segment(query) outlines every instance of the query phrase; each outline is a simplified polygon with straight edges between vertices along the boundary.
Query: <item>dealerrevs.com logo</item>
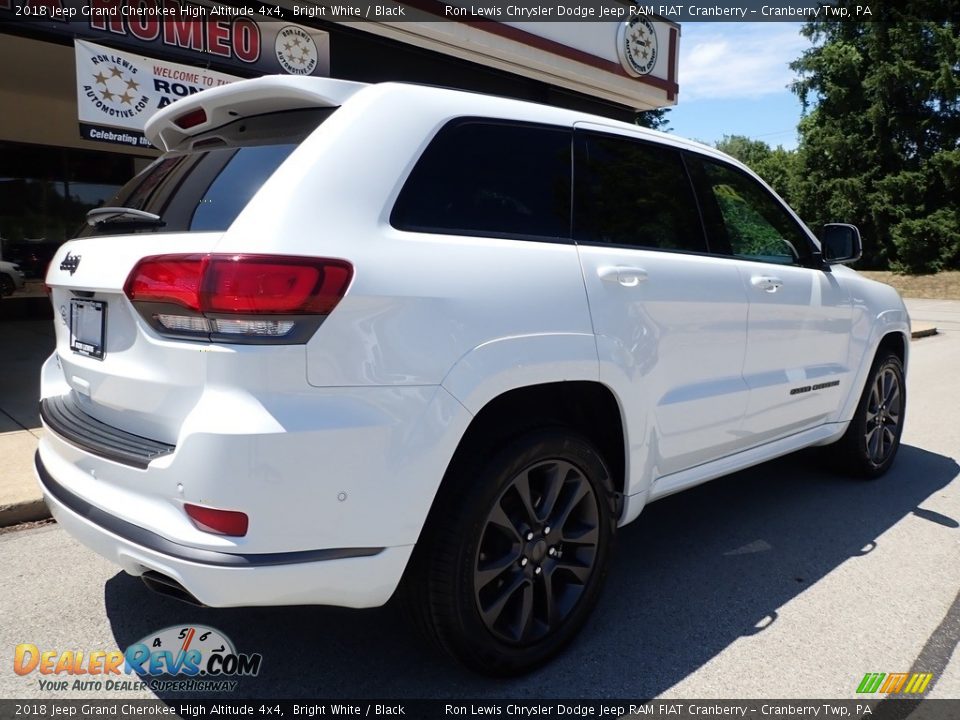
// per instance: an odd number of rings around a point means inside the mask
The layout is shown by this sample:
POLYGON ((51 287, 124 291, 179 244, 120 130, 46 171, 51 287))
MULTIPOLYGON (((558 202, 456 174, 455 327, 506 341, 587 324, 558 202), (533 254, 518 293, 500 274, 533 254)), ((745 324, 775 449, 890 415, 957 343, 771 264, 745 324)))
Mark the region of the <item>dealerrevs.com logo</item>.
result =
POLYGON ((172 626, 147 636, 122 651, 51 650, 29 643, 17 644, 14 655, 14 671, 21 676, 37 675, 40 689, 46 691, 86 690, 91 691, 139 690, 145 687, 156 691, 219 692, 236 690, 239 677, 252 677, 259 674, 262 662, 261 653, 239 653, 229 638, 219 630, 205 626, 172 626))

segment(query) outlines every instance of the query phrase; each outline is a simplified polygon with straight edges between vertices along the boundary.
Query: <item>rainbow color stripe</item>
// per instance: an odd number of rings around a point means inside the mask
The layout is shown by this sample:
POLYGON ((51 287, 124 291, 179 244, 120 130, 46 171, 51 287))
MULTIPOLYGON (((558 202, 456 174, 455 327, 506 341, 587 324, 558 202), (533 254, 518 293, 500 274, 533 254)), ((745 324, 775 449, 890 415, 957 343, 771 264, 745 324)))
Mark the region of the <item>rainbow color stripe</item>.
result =
POLYGON ((882 693, 887 694, 919 694, 924 692, 932 679, 932 673, 866 673, 856 691, 860 694, 882 693))

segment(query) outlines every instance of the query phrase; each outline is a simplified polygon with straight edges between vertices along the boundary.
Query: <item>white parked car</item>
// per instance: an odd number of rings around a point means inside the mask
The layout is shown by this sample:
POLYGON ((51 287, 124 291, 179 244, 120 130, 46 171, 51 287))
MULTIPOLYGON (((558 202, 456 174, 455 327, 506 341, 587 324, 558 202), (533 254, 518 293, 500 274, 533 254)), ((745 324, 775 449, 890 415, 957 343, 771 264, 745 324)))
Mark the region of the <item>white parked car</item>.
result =
POLYGON ((7 261, 0 260, 0 297, 4 297, 12 295, 15 291, 23 289, 25 280, 24 275, 17 264, 7 261))
POLYGON ((265 77, 202 92, 163 109, 147 125, 147 135, 166 153, 121 190, 110 207, 92 210, 85 234, 60 248, 47 276, 56 313, 57 348, 42 370, 43 435, 35 465, 48 505, 67 532, 161 592, 212 607, 325 603, 359 608, 382 605, 400 587, 419 624, 452 655, 476 670, 496 674, 519 673, 541 664, 572 639, 597 599, 617 528, 636 519, 647 502, 804 447, 835 444, 837 461, 867 478, 886 472, 896 455, 904 418, 909 319, 897 292, 841 265, 860 256, 860 237, 852 225, 827 226, 822 244, 769 188, 746 168, 715 149, 579 112, 475 94, 396 83, 365 85, 329 79, 265 77))

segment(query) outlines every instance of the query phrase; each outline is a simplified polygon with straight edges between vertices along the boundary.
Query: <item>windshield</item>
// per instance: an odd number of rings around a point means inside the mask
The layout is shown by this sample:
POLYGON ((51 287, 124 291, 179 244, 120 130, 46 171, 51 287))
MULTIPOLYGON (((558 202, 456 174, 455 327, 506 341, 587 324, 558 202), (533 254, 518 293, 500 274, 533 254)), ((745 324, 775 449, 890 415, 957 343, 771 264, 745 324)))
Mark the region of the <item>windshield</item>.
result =
POLYGON ((303 140, 336 109, 324 108, 272 113, 239 120, 200 135, 192 141, 192 151, 167 152, 127 183, 104 207, 135 209, 160 216, 160 223, 131 222, 129 217, 119 215, 83 229, 78 237, 115 234, 226 230, 263 184, 303 140))

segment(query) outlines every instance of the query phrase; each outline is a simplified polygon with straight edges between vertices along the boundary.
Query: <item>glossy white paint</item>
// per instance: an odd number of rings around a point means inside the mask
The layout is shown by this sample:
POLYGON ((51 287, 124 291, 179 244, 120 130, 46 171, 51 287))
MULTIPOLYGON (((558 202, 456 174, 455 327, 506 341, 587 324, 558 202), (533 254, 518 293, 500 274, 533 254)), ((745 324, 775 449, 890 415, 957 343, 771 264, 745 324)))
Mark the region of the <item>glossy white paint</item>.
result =
POLYGON ((748 342, 742 371, 744 380, 750 389, 750 401, 740 430, 748 444, 754 445, 791 434, 825 422, 835 414, 840 401, 849 391, 850 369, 847 361, 852 311, 849 292, 833 273, 804 267, 777 266, 766 263, 735 260, 744 288, 749 298, 748 342), (831 383, 838 380, 839 385, 792 395, 791 388, 831 383), (775 278, 778 284, 768 290, 762 287, 762 278, 775 278))
MULTIPOLYGON (((207 374, 207 363, 212 354, 232 351, 227 348, 162 339, 144 323, 123 295, 123 286, 134 265, 146 254, 210 252, 221 236, 213 233, 169 234, 162 235, 158 242, 145 245, 141 237, 107 236, 91 241, 75 241, 62 246, 51 263, 47 278, 54 310, 54 324, 62 378, 75 393, 86 412, 101 421, 139 435, 170 443, 176 442, 182 423, 202 393, 207 374), (105 362, 69 351, 69 310, 74 291, 95 292, 97 298, 107 301, 107 332, 110 343, 110 356, 105 362), (59 264, 68 253, 81 258, 74 273, 59 269, 59 264)), ((290 354, 290 348, 277 348, 274 358, 290 354)), ((297 348, 300 358, 302 364, 302 348, 297 348)))
POLYGON ((741 374, 747 335, 747 301, 735 266, 710 257, 624 248, 580 246, 580 254, 597 340, 601 379, 620 399, 630 437, 631 487, 745 447, 736 431, 747 407, 748 391, 741 374), (639 282, 608 282, 601 276, 606 267, 633 267, 644 271, 646 278, 639 282))
POLYGON ((891 334, 898 334, 903 339, 904 357, 904 368, 908 368, 910 345, 910 319, 902 300, 894 288, 868 279, 849 268, 842 266, 833 266, 832 271, 837 280, 846 287, 851 296, 852 312, 848 364, 854 370, 851 382, 851 391, 847 393, 835 416, 836 420, 846 422, 851 419, 859 399, 860 390, 864 387, 876 349, 884 337, 891 334))
POLYGON ((410 556, 412 546, 393 547, 369 557, 253 568, 223 567, 180 561, 135 544, 107 532, 64 506, 46 493, 45 500, 57 522, 74 538, 134 576, 153 570, 176 580, 204 604, 216 607, 293 605, 312 604, 364 608, 381 606, 389 600, 399 582, 410 556))
POLYGON ((257 78, 243 82, 237 87, 221 86, 182 98, 176 106, 170 105, 154 114, 145 125, 144 133, 152 144, 163 150, 188 149, 190 136, 223 126, 237 117, 246 117, 264 113, 314 107, 336 107, 343 104, 367 84, 313 77, 294 77, 277 75, 257 78), (204 109, 205 119, 185 130, 176 123, 178 119, 199 109, 204 109))
MULTIPOLYGON (((217 369, 211 369, 196 403, 183 419, 175 453, 153 461, 142 471, 89 453, 48 432, 40 442, 40 458, 53 477, 69 491, 122 519, 186 546, 240 553, 272 553, 340 547, 393 547, 414 544, 440 479, 434 468, 446 466, 471 416, 448 392, 437 386, 315 389, 305 385, 301 365, 297 374, 301 391, 279 391, 268 386, 256 390, 239 388, 217 369), (248 512, 251 527, 244 538, 230 538, 199 531, 181 510, 184 502, 248 512)), ((55 356, 44 365, 42 392, 48 397, 65 391, 55 356)), ((275 377, 288 374, 282 367, 274 371, 275 377)))
POLYGON ((87 414, 115 428, 176 445, 176 451, 138 470, 80 450, 50 431, 40 443, 40 459, 57 482, 96 507, 184 546, 241 553, 271 553, 343 547, 385 547, 379 556, 263 569, 223 570, 174 560, 119 539, 49 499, 67 530, 132 573, 154 568, 177 579, 206 604, 220 605, 304 602, 365 606, 384 602, 398 582, 450 460, 474 416, 502 393, 533 385, 574 380, 602 383, 617 400, 625 433, 624 524, 637 516, 646 502, 771 457, 838 438, 851 417, 878 344, 889 332, 909 337, 909 321, 897 293, 838 265, 828 270, 780 266, 723 257, 622 248, 400 232, 387 219, 405 179, 434 133, 450 119, 467 116, 502 118, 573 128, 587 125, 733 161, 695 143, 574 112, 474 94, 396 84, 365 86, 331 80, 287 78, 248 81, 193 96, 152 118, 147 133, 171 146, 188 147, 192 139, 171 123, 187 110, 203 107, 211 119, 308 105, 342 105, 283 163, 224 233, 169 233, 83 239, 67 243, 53 260, 48 279, 57 316, 57 350, 42 369, 42 397, 73 393, 87 414), (173 252, 264 253, 342 258, 354 264, 355 277, 344 299, 305 345, 242 346, 178 341, 159 337, 134 310, 121 290, 130 270, 142 256, 173 252), (107 302, 108 355, 102 362, 73 354, 62 314, 78 289, 107 302), (181 510, 185 501, 248 512, 251 530, 241 539, 198 531, 181 510), (837 387, 790 396, 792 386, 838 379, 837 387), (68 252, 83 257, 73 276, 58 266, 68 252))

